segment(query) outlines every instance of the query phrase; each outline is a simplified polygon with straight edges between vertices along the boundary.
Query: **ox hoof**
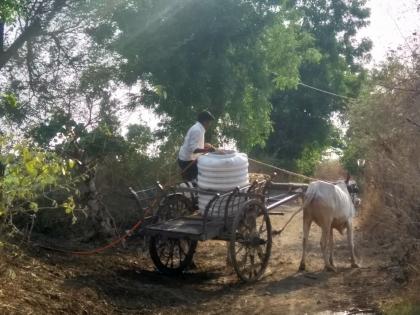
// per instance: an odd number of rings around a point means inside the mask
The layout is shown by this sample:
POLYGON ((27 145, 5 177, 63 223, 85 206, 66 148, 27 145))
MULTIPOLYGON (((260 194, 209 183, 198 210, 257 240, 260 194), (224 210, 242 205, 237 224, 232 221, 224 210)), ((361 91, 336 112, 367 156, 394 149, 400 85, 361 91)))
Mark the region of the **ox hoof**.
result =
POLYGON ((325 271, 332 272, 337 272, 337 270, 334 266, 328 265, 326 266, 325 267, 325 271))
POLYGON ((360 265, 356 263, 353 262, 351 265, 351 268, 360 268, 360 265))
POLYGON ((305 264, 303 264, 301 263, 299 267, 298 271, 305 271, 306 269, 306 268, 305 264))

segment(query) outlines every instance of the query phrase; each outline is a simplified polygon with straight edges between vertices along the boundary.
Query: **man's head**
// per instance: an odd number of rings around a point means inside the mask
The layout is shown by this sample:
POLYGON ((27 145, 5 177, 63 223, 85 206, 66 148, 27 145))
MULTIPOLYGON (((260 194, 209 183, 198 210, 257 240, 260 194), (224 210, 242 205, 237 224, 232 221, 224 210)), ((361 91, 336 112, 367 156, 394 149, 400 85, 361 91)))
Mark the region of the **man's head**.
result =
POLYGON ((199 113, 197 119, 204 127, 207 130, 210 126, 212 121, 216 119, 214 117, 209 111, 203 111, 199 113))

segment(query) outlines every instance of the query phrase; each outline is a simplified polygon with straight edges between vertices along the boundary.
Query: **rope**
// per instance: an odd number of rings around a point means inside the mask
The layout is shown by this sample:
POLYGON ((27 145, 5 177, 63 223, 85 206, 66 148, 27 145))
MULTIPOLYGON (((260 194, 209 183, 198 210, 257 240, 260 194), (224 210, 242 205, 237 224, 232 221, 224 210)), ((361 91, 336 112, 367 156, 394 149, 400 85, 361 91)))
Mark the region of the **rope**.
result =
MULTIPOLYGON (((313 181, 317 181, 321 179, 319 179, 311 177, 301 174, 286 170, 267 163, 256 160, 248 157, 248 161, 249 160, 258 164, 266 166, 281 172, 286 174, 302 178, 306 180, 313 181)), ((323 180, 322 181, 328 182, 329 181, 323 180)))
POLYGON ((308 85, 301 82, 299 82, 298 85, 309 88, 322 93, 330 95, 341 98, 349 100, 355 100, 355 98, 345 96, 337 94, 324 90, 308 85))
POLYGON ((272 235, 278 235, 282 233, 292 220, 297 214, 303 210, 303 209, 301 206, 299 209, 295 211, 289 219, 283 226, 280 230, 273 231, 272 235))
POLYGON ((72 255, 81 256, 87 256, 91 255, 98 254, 108 249, 113 247, 122 242, 128 237, 137 229, 140 227, 143 222, 143 220, 139 220, 134 226, 121 237, 114 240, 108 244, 104 246, 92 250, 84 251, 69 251, 57 248, 50 247, 42 245, 37 245, 37 247, 45 248, 46 249, 64 253, 72 255))
POLYGON ((134 226, 121 237, 102 247, 97 248, 89 251, 78 251, 70 252, 70 254, 75 255, 84 256, 96 254, 100 253, 106 250, 107 249, 111 248, 118 244, 122 242, 133 233, 136 229, 140 227, 140 226, 143 222, 143 220, 139 220, 134 226))

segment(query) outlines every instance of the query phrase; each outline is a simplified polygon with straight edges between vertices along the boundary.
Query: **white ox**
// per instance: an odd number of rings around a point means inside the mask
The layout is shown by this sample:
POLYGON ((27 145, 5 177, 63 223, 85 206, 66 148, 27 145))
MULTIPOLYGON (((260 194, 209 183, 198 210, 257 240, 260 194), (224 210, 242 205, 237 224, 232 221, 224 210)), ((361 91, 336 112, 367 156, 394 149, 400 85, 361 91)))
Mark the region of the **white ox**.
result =
POLYGON ((313 221, 322 228, 322 234, 320 243, 323 256, 325 263, 325 269, 331 271, 336 271, 333 260, 333 229, 337 230, 342 234, 345 228, 347 231, 348 244, 351 251, 351 266, 355 268, 359 267, 355 260, 353 236, 352 219, 355 214, 355 208, 345 182, 343 181, 333 184, 321 181, 317 181, 310 183, 304 197, 303 207, 303 246, 302 259, 300 265, 299 270, 305 270, 305 260, 308 237, 311 225, 313 221))

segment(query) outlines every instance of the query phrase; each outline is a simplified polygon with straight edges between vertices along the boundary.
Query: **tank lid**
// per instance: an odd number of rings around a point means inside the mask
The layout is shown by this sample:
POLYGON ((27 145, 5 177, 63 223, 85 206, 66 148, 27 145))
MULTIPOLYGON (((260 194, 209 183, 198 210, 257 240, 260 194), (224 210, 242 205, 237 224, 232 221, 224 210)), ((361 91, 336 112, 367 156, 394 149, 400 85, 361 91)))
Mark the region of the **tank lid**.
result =
POLYGON ((210 156, 218 157, 222 157, 225 158, 234 156, 237 152, 234 150, 217 150, 214 152, 209 153, 210 156))

